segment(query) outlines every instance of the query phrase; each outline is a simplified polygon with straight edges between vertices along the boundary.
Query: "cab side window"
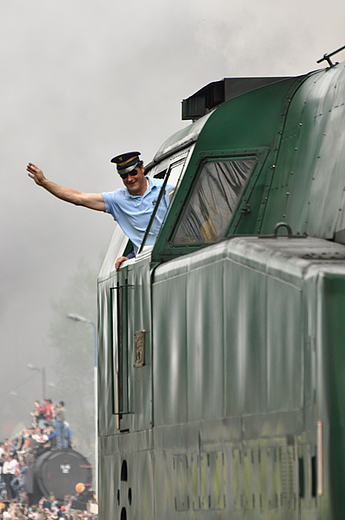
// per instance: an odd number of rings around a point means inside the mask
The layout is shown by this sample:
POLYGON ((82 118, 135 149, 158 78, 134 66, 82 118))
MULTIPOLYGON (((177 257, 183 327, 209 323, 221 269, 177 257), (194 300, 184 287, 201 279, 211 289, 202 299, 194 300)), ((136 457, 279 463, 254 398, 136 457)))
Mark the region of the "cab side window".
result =
POLYGON ((214 243, 225 237, 232 216, 247 181, 257 162, 255 158, 225 160, 209 161, 203 165, 200 175, 173 239, 175 245, 202 243, 214 243))

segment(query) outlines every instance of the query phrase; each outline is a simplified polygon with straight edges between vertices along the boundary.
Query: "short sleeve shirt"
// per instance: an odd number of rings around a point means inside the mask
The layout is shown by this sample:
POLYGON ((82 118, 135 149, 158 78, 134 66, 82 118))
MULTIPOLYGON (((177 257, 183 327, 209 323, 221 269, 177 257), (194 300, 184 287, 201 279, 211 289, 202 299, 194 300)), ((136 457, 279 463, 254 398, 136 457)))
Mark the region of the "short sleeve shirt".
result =
MULTIPOLYGON (((135 255, 141 243, 164 181, 164 180, 147 177, 149 181, 149 185, 143 196, 131 196, 127 188, 120 189, 110 192, 102 193, 106 212, 111 214, 118 223, 124 232, 133 243, 135 255)), ((161 201, 146 241, 146 245, 152 245, 155 241, 169 204, 169 194, 175 187, 171 185, 166 185, 164 194, 161 201)))

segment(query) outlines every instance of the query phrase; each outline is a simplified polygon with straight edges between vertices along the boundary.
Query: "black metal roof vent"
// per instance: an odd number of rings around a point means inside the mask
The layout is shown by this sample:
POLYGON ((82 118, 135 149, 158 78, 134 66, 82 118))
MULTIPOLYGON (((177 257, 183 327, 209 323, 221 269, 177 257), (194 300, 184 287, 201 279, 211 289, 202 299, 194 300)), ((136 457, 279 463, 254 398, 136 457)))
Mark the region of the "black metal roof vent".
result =
POLYGON ((200 118, 214 108, 227 101, 233 98, 269 84, 286 79, 286 77, 260 77, 258 78, 226 78, 222 80, 210 83, 188 98, 182 101, 182 120, 195 120, 200 118))

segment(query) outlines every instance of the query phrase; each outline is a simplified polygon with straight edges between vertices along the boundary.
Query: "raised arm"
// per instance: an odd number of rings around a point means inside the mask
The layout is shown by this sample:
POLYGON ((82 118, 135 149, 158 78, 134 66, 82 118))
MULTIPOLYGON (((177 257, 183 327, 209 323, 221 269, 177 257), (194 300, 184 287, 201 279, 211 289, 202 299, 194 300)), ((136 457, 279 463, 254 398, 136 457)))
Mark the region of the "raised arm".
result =
POLYGON ((101 194, 93 193, 83 193, 77 190, 60 186, 45 178, 42 170, 32 163, 28 163, 27 168, 28 176, 34 180, 36 184, 44 188, 54 196, 62 200, 76 205, 80 205, 98 211, 105 211, 105 206, 103 198, 101 194))

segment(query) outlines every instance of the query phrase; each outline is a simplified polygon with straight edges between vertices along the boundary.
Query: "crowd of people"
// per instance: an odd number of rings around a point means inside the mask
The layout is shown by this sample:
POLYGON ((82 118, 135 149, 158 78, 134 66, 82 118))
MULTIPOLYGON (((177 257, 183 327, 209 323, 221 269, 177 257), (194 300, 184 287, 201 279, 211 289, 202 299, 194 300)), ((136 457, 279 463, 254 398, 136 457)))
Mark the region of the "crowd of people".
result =
POLYGON ((36 434, 40 434, 37 442, 45 444, 48 442, 50 447, 56 447, 72 448, 72 433, 69 425, 66 421, 66 412, 64 402, 60 401, 58 405, 53 405, 51 399, 43 399, 41 406, 38 400, 34 402, 35 410, 31 412, 32 418, 32 428, 35 428, 36 434))
POLYGON ((0 502, 0 518, 4 520, 23 520, 27 519, 40 520, 97 520, 98 515, 90 511, 84 510, 73 509, 72 504, 72 498, 67 494, 63 501, 56 501, 54 495, 42 498, 37 505, 29 506, 27 498, 25 493, 20 493, 20 500, 15 499, 6 504, 6 502, 0 502))
POLYGON ((95 520, 96 514, 86 511, 74 510, 72 506, 74 497, 66 495, 63 501, 57 501, 52 493, 49 497, 43 497, 36 505, 32 505, 26 489, 26 476, 28 468, 32 467, 36 458, 45 451, 54 448, 72 448, 72 433, 69 425, 66 421, 66 412, 64 402, 60 401, 58 405, 53 405, 50 399, 44 399, 41 404, 38 400, 34 402, 34 409, 31 413, 31 425, 15 437, 0 443, 0 520, 20 520, 28 518, 36 520, 57 520, 62 517, 67 520, 95 520))

